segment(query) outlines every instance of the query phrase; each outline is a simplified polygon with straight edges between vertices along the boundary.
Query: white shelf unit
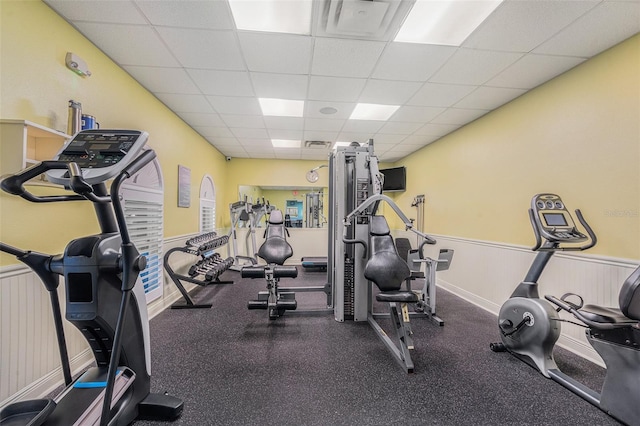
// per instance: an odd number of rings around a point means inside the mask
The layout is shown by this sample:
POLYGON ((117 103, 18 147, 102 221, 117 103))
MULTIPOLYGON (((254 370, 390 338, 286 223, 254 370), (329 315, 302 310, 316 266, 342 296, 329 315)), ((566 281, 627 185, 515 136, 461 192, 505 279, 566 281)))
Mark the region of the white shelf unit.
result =
POLYGON ((71 136, 66 134, 29 121, 23 120, 0 119, 0 175, 17 172, 38 162, 52 159, 62 146, 71 136))

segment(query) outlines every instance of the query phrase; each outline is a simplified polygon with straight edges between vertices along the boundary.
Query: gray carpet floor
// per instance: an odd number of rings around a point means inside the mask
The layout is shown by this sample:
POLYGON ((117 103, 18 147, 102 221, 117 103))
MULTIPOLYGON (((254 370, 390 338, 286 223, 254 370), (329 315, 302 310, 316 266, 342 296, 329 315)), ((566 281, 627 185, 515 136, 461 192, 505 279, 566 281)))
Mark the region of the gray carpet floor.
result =
MULTIPOLYGON (((241 279, 239 272, 228 271, 220 278, 234 280, 235 284, 204 287, 191 293, 196 301, 213 303, 213 309, 191 310, 166 310, 151 321, 152 357, 152 392, 167 392, 184 400, 184 412, 174 425, 488 425, 616 425, 616 421, 588 403, 509 354, 490 352, 489 343, 499 340, 495 316, 443 290, 438 289, 438 315, 446 322, 442 328, 425 318, 412 317, 415 345, 412 356, 415 364, 415 374, 404 373, 367 323, 336 322, 331 314, 304 315, 289 313, 275 321, 269 321, 266 311, 247 309, 246 304, 265 288, 264 280, 241 279)), ((605 376, 603 369, 564 350, 556 349, 556 360, 563 371, 598 391, 605 376)), ((320 285, 326 282, 325 273, 304 272, 296 279, 282 279, 281 285, 320 285)), ((326 299, 323 294, 298 293, 299 308, 324 307, 326 299)), ((136 426, 163 424, 138 420, 136 426)))

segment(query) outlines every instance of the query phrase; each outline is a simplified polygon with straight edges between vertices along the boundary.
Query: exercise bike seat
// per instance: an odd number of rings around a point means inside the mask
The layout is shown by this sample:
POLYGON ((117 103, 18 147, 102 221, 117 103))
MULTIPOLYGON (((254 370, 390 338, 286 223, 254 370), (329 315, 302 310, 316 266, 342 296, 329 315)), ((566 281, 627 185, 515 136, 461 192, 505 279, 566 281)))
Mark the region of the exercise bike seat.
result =
POLYGON ((617 324, 621 325, 625 324, 632 325, 637 323, 638 321, 629 318, 624 315, 620 309, 609 307, 604 307, 596 305, 584 305, 579 311, 585 318, 596 323, 607 324, 617 324))
POLYGON ((375 298, 380 301, 414 303, 418 301, 417 295, 410 291, 400 291, 403 282, 411 276, 411 272, 406 262, 399 256, 393 241, 386 219, 382 216, 372 216, 370 219, 369 229, 371 245, 371 254, 364 270, 364 277, 376 284, 381 292, 375 298))
POLYGON ((269 264, 283 265, 285 261, 293 255, 293 251, 285 236, 286 230, 284 223, 282 212, 279 210, 273 210, 270 214, 266 231, 265 232, 265 241, 260 247, 257 254, 269 264))

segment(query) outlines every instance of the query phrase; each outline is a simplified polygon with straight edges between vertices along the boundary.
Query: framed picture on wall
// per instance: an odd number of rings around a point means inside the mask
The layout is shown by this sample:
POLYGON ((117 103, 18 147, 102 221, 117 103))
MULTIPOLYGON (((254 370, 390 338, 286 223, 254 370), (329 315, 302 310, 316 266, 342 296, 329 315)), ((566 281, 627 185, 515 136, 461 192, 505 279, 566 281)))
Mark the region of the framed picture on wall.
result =
POLYGON ((182 207, 186 208, 190 207, 190 182, 191 172, 189 168, 179 165, 178 166, 178 207, 182 207))

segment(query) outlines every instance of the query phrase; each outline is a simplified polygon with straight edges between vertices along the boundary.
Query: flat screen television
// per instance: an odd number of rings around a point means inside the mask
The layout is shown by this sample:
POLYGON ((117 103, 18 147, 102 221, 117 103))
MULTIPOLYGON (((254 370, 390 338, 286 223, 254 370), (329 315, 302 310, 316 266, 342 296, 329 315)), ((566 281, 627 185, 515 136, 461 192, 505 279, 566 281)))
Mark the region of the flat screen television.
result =
POLYGON ((380 172, 384 175, 383 192, 397 192, 406 190, 406 167, 402 166, 404 167, 400 167, 385 169, 381 169, 380 172))

